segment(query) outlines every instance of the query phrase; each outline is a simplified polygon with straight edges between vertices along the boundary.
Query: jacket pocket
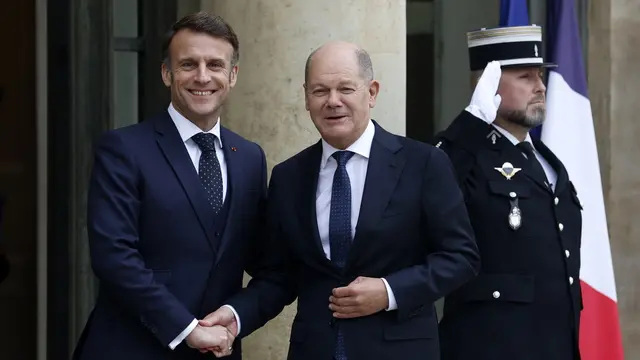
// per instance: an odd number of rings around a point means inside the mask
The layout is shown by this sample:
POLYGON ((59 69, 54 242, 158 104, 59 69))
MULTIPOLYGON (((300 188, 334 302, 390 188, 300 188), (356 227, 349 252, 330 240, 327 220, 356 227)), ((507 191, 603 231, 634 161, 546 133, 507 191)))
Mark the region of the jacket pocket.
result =
POLYGON ((488 182, 490 192, 497 195, 509 198, 529 198, 531 190, 531 185, 527 183, 511 180, 494 180, 488 182))
POLYGON ((437 333, 437 320, 433 311, 429 311, 417 316, 411 317, 403 322, 392 321, 388 321, 383 324, 383 335, 385 340, 401 340, 424 339, 430 339, 436 337, 437 333))

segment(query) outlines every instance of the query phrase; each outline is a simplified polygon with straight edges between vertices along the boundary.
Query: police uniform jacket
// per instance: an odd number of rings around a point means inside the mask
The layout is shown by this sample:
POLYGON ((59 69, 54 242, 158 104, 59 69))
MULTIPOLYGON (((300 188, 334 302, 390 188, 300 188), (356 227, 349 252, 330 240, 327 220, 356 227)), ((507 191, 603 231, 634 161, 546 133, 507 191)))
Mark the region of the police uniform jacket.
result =
POLYGON ((581 203, 562 163, 542 142, 533 141, 534 148, 551 166, 557 175, 556 183, 550 186, 544 177, 537 176, 518 147, 493 127, 464 110, 446 130, 436 136, 435 144, 448 154, 456 170, 457 179, 462 189, 481 255, 481 271, 479 276, 446 297, 443 318, 440 324, 442 360, 578 360, 578 332, 582 302, 579 278, 581 231, 581 203), (509 173, 510 165, 515 169, 509 173))

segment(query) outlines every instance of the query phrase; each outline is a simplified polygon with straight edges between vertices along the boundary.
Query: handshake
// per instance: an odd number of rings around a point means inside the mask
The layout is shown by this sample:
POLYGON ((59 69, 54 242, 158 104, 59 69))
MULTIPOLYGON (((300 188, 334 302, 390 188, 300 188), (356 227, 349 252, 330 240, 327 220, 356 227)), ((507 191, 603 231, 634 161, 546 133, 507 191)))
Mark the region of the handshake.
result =
POLYGON ((232 310, 228 307, 224 306, 208 315, 203 319, 199 321, 197 327, 186 337, 186 342, 189 347, 200 350, 201 353, 211 352, 217 357, 222 357, 230 355, 233 350, 233 343, 238 333, 238 325, 236 317, 232 310))

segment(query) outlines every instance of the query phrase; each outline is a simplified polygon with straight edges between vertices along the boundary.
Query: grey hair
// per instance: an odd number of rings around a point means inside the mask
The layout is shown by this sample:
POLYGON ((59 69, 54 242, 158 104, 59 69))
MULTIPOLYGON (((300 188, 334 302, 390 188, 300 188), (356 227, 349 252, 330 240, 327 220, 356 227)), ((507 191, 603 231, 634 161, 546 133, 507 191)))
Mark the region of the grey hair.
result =
MULTIPOLYGON (((363 79, 368 82, 372 81, 374 78, 374 73, 372 61, 370 56, 366 50, 358 48, 355 51, 360 71, 360 74, 363 79)), ((312 59, 315 54, 319 49, 319 48, 311 52, 307 59, 305 63, 305 85, 308 81, 308 78, 312 59)))

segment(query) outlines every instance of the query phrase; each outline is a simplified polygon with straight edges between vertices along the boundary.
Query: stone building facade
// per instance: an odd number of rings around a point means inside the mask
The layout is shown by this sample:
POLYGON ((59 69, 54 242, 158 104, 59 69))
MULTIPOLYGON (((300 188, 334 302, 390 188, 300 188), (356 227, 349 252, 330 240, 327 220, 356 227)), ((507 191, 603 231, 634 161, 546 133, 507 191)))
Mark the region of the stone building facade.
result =
MULTIPOLYGON (((263 145, 270 168, 319 138, 304 108, 302 87, 304 63, 309 52, 329 39, 355 41, 370 52, 381 91, 373 116, 385 129, 424 141, 449 123, 469 98, 465 30, 498 25, 498 3, 463 0, 322 0, 38 0, 4 3, 0 12, 0 38, 8 51, 0 59, 4 72, 0 82, 3 94, 0 107, 0 192, 7 195, 6 222, 2 225, 4 244, 14 268, 10 278, 0 286, 0 359, 67 359, 92 307, 96 286, 87 257, 84 203, 93 142, 102 131, 136 121, 166 107, 167 95, 160 81, 159 42, 164 31, 179 15, 200 10, 215 12, 229 21, 240 36, 241 56, 239 79, 221 120, 226 126, 263 145)), ((594 115, 626 358, 640 357, 640 291, 635 277, 640 269, 640 222, 635 220, 640 210, 640 171, 636 161, 640 151, 640 124, 633 115, 640 112, 640 72, 635 67, 640 61, 640 3, 621 0, 578 1, 590 96, 594 115)), ((293 305, 266 326, 245 339, 245 360, 283 359, 287 351, 289 328, 295 311, 293 305)), ((544 25, 544 0, 529 0, 532 22, 544 25)))

